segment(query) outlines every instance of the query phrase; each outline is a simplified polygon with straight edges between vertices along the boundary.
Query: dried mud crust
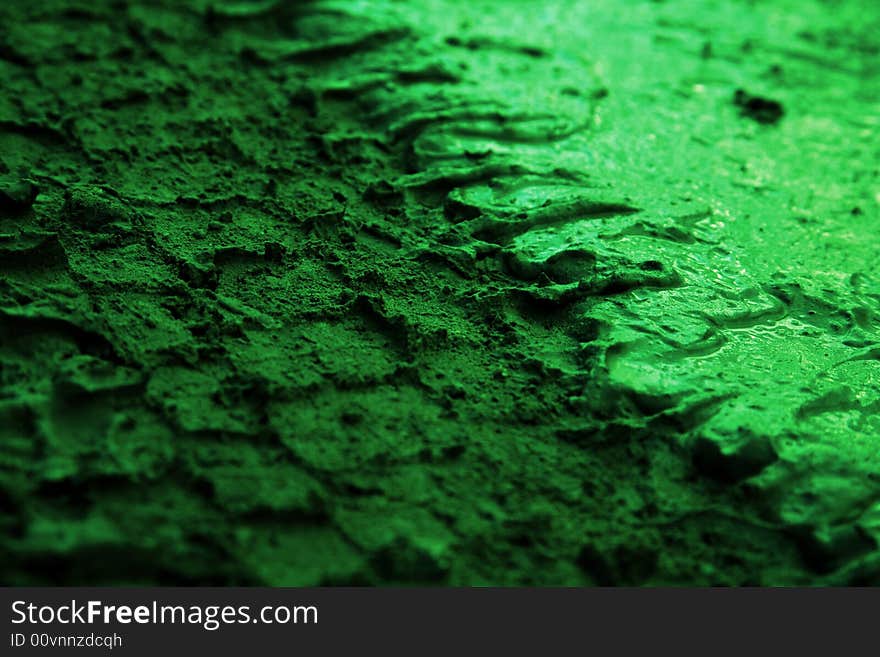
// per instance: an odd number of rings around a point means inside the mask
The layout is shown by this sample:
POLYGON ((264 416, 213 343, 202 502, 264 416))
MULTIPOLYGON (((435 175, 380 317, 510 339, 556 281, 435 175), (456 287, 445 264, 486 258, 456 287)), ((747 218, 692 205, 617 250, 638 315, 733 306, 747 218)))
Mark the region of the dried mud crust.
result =
POLYGON ((880 386, 877 129, 878 19, 872 3, 646 3, 387 1, 55 2, 0 6, 0 339, 0 574, 4 583, 315 584, 750 584, 875 583, 880 575, 880 386))

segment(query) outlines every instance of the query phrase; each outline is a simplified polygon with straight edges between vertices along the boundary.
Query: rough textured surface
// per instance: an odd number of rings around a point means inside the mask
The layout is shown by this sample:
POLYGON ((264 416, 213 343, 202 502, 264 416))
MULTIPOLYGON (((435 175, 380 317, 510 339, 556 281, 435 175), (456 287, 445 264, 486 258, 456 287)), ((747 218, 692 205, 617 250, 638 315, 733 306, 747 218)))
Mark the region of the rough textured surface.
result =
POLYGON ((750 584, 877 583, 880 578, 880 255, 880 120, 880 16, 875 2, 700 0, 681 2, 453 0, 179 1, 8 0, 0 5, 0 518, 0 581, 11 584, 750 584))

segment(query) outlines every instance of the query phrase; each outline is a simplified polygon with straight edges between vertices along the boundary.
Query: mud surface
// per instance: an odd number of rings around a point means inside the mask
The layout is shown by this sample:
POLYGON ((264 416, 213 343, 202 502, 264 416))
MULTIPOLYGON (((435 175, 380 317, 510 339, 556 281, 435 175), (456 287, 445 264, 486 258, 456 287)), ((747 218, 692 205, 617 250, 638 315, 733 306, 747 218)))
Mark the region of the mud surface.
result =
POLYGON ((875 2, 700 0, 681 2, 453 0, 180 1, 4 1, 0 6, 0 520, 0 579, 7 584, 831 584, 880 582, 880 212, 880 13, 875 2))

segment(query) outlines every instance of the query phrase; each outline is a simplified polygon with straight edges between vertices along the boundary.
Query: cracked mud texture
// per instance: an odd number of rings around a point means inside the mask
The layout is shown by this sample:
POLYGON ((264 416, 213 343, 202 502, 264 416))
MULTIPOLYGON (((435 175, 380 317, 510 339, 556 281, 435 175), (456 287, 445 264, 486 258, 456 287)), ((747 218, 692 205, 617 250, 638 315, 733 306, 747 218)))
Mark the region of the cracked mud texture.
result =
POLYGON ((705 0, 652 2, 550 0, 80 1, 5 1, 0 6, 0 575, 3 584, 260 584, 613 585, 872 584, 880 583, 880 176, 880 10, 875 2, 705 0))

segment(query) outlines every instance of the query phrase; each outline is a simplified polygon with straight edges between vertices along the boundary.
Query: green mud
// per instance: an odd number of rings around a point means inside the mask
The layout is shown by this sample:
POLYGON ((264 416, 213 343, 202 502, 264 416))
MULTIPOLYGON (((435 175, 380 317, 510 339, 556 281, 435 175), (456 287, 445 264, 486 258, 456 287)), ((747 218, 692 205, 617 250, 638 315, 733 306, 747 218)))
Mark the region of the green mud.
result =
POLYGON ((6 0, 0 6, 0 574, 5 584, 752 584, 877 583, 880 579, 880 210, 880 13, 875 2, 701 0, 656 2, 323 0, 296 2, 6 0))

